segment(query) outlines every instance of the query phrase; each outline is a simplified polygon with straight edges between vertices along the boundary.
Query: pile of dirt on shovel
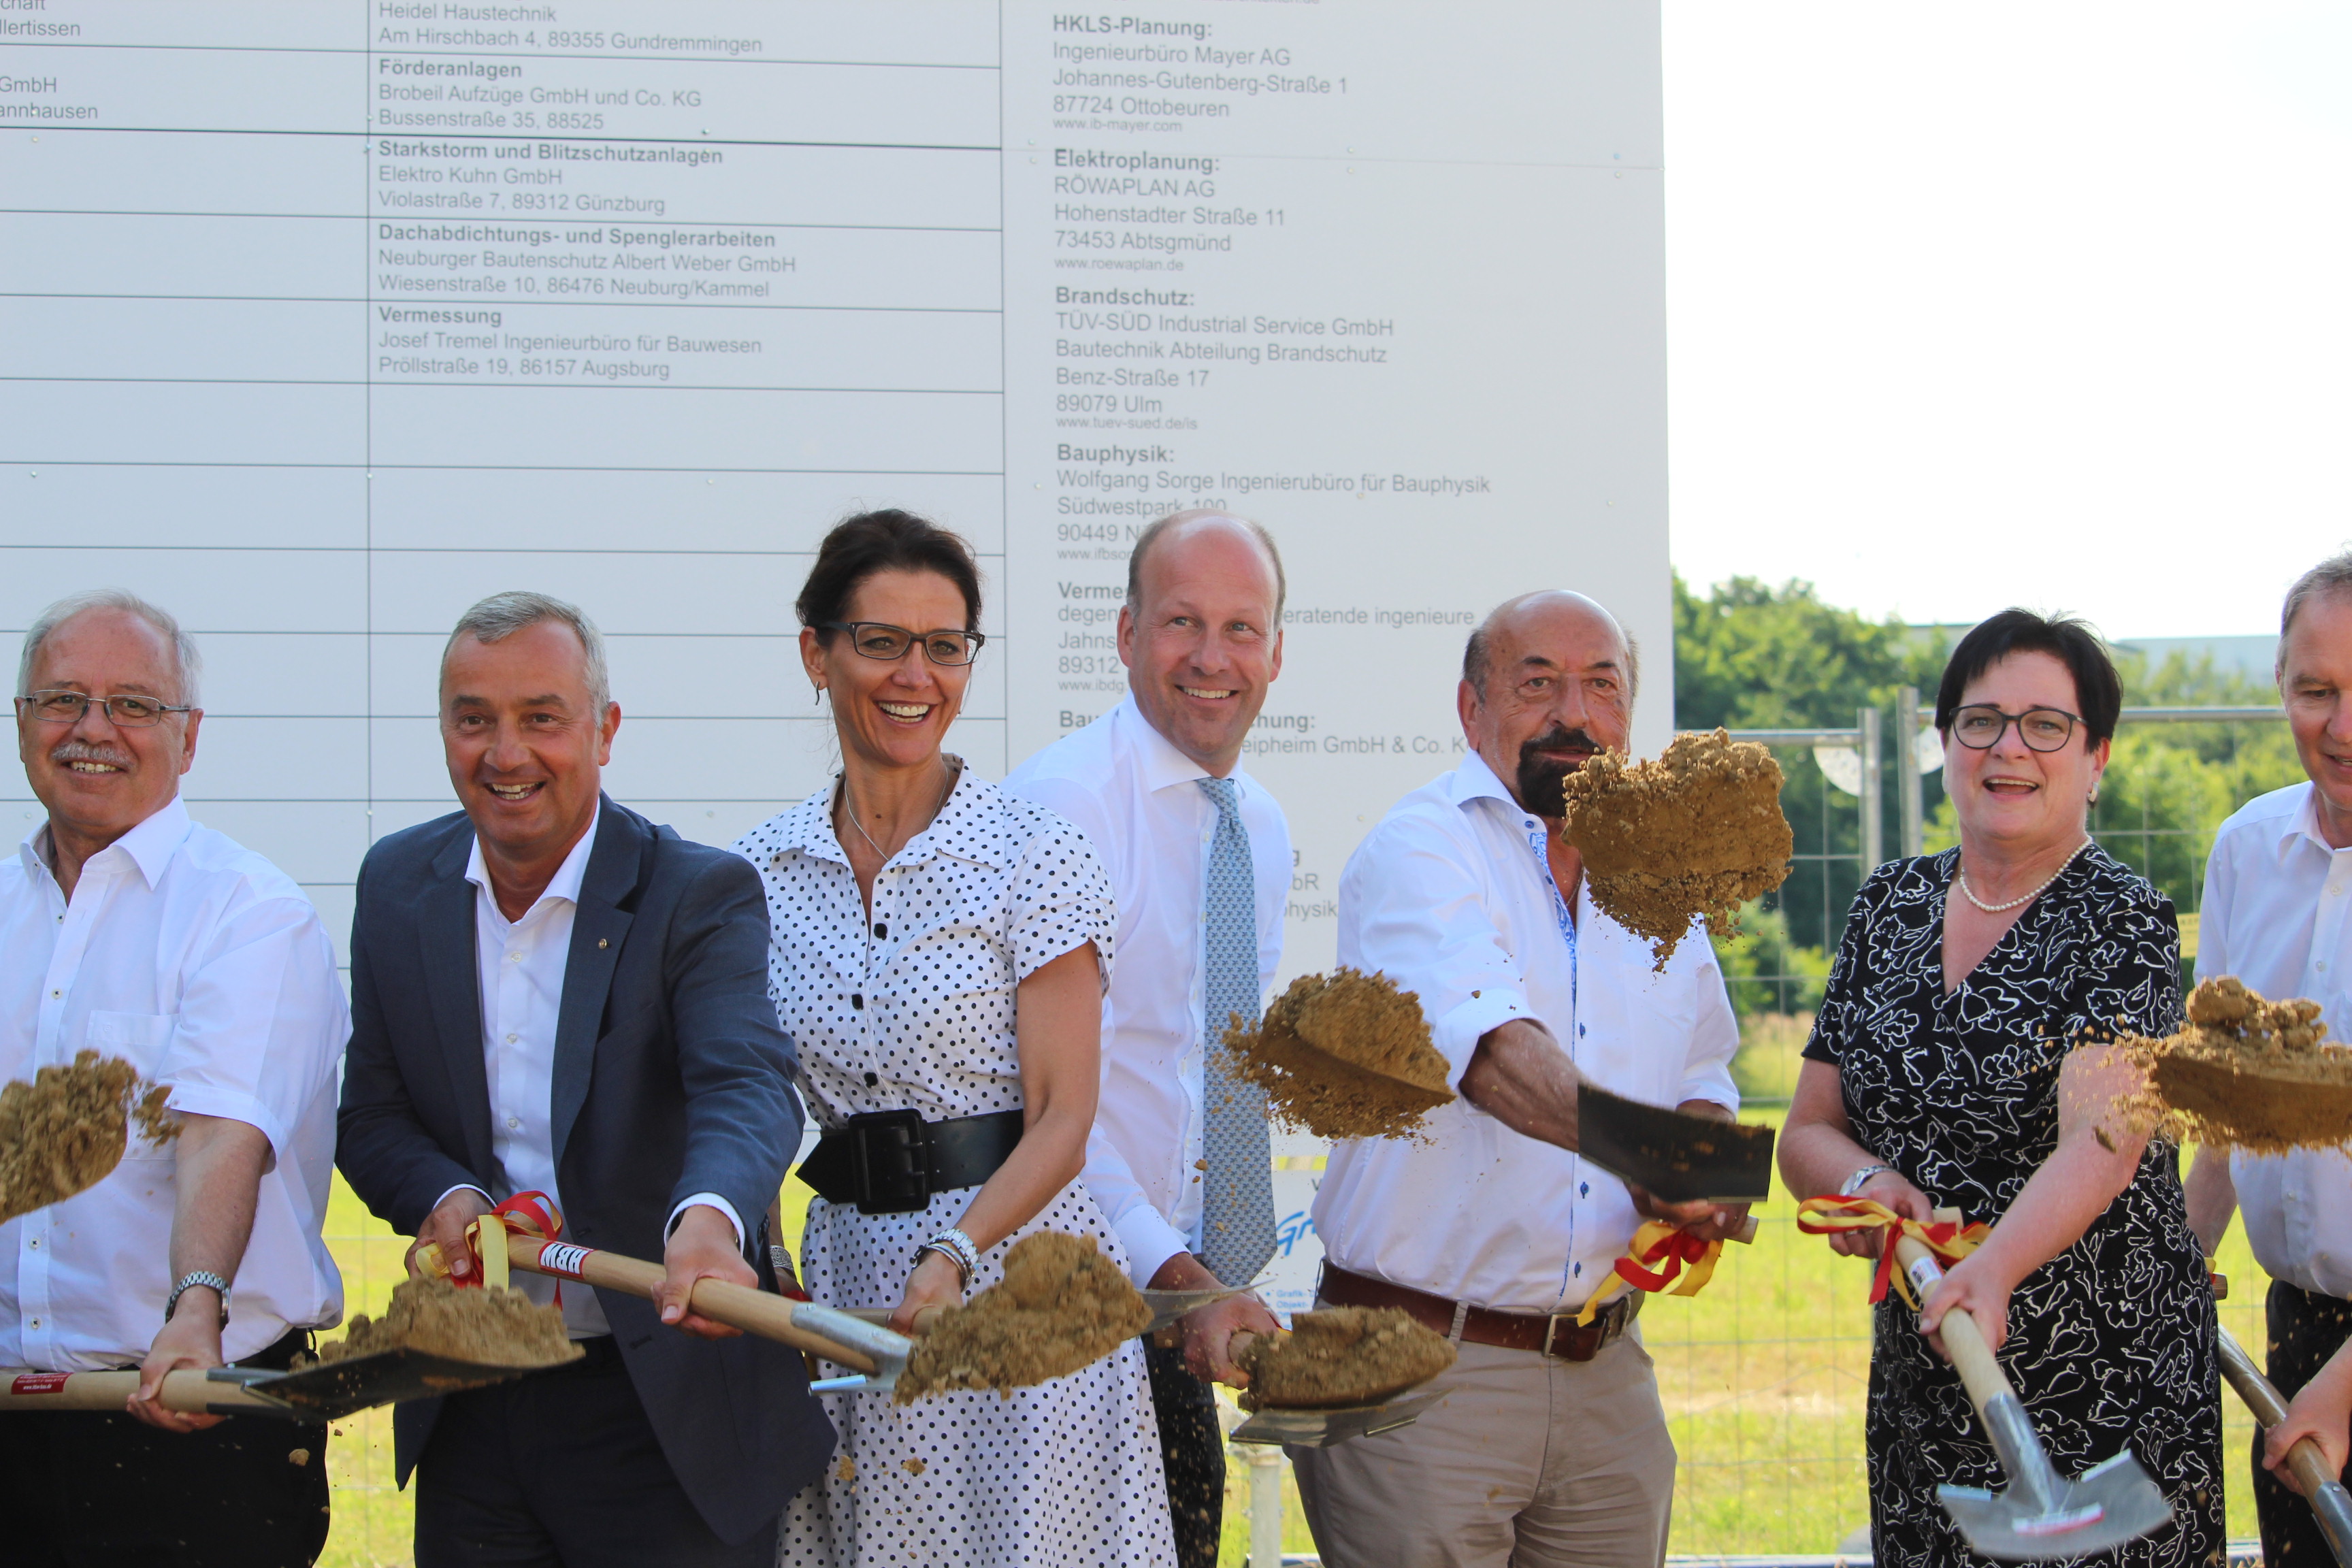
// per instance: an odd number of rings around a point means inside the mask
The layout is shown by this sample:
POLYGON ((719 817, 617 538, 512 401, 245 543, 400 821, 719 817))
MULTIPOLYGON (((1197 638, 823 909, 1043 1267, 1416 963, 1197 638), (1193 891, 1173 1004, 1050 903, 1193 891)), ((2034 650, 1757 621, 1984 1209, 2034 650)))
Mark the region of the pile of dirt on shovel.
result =
POLYGON ((554 1365, 579 1359, 584 1352, 569 1336, 560 1308, 537 1304, 519 1290, 495 1287, 459 1289, 443 1279, 405 1279, 394 1288, 387 1311, 381 1320, 355 1314, 343 1339, 320 1344, 317 1363, 327 1363, 402 1348, 483 1365, 514 1367, 554 1365))
POLYGON ((1449 1064, 1435 1048, 1416 993, 1402 992, 1385 975, 1340 967, 1329 976, 1301 975, 1266 1009, 1260 1026, 1248 1030, 1235 1020, 1223 1036, 1235 1075, 1265 1090, 1276 1119, 1322 1138, 1409 1137, 1422 1132, 1425 1112, 1455 1099, 1448 1086, 1449 1064))
POLYGON ((2352 1143, 2352 1048, 2327 1042, 2318 1003, 2305 999, 2269 1001, 2228 976, 2200 983, 2187 1002, 2188 1022, 2179 1032, 2161 1039, 2126 1038, 2119 1043, 2146 1071, 2151 1089, 2118 1106, 2126 1123, 2139 1130, 2152 1127, 2176 1139, 2231 1146, 2260 1154, 2352 1143))
POLYGON ((1424 1382, 1451 1367, 1457 1356, 1454 1344, 1399 1310, 1341 1307, 1296 1314, 1290 1333, 1257 1338, 1244 1349, 1238 1363, 1251 1377, 1240 1401, 1244 1409, 1344 1407, 1375 1403, 1424 1382))
POLYGON ((84 1049, 68 1067, 42 1067, 31 1083, 12 1080, 0 1089, 0 1223, 72 1196, 98 1184, 114 1170, 125 1152, 131 1122, 136 1120, 142 1137, 159 1143, 177 1135, 178 1120, 164 1109, 167 1089, 142 1086, 137 1068, 127 1061, 84 1049))
POLYGON ((1003 1394, 1077 1372, 1107 1355, 1147 1327, 1153 1314, 1122 1271, 1099 1251, 1092 1237, 1043 1230, 1020 1240, 1007 1251, 1003 1282, 980 1292, 967 1306, 945 1310, 932 1329, 919 1336, 894 1390, 894 1401, 904 1405, 927 1394, 956 1389, 995 1389, 1003 1394))
POLYGON ((1594 900, 1612 918, 1650 942, 1661 972, 1696 916, 1717 935, 1730 934, 1739 905, 1779 887, 1789 874, 1794 837, 1779 802, 1783 775, 1768 748, 1732 741, 1721 728, 1711 733, 1681 735, 1655 761, 1634 763, 1614 751, 1593 756, 1566 780, 1564 839, 1580 851, 1594 900))

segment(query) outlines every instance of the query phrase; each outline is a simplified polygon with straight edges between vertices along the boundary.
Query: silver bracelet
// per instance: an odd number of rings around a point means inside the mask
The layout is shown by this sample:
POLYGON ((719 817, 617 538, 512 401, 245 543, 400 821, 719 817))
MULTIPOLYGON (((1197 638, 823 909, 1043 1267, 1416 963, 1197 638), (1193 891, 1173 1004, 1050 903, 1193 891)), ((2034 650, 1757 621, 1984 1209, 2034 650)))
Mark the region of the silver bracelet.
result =
POLYGON ((938 1251, 956 1266, 961 1275, 962 1287, 968 1289, 978 1271, 980 1253, 971 1237, 960 1228, 950 1228, 937 1235, 919 1249, 919 1259, 923 1252, 938 1251))
POLYGON ((182 1296, 189 1289, 198 1287, 207 1287, 215 1289, 219 1300, 220 1326, 226 1327, 229 1320, 228 1309, 230 1282, 215 1272, 205 1270, 190 1271, 178 1280, 168 1296, 164 1315, 165 1321, 169 1323, 182 1296))
POLYGON ((1848 1198, 1854 1197, 1864 1184, 1877 1174, 1895 1173, 1895 1168, 1883 1163, 1866 1165, 1851 1173, 1841 1185, 1838 1191, 1838 1197, 1848 1198))

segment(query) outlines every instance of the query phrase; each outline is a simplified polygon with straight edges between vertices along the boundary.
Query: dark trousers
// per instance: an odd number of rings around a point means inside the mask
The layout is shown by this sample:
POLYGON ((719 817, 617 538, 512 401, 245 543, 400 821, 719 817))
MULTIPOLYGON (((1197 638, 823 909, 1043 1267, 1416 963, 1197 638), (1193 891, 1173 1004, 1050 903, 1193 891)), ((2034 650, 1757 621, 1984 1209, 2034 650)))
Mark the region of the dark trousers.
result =
MULTIPOLYGON (((0 1517, 6 1520, 0 1560, 36 1568, 308 1568, 325 1545, 329 1527, 328 1427, 259 1415, 231 1415, 211 1429, 184 1435, 158 1430, 123 1413, 45 1412, 0 1415, 0 1517)), ((298 1330, 238 1365, 284 1368, 308 1341, 298 1330)))
POLYGON ((1188 1371, 1181 1346, 1165 1348, 1147 1342, 1147 1363, 1158 1419, 1179 1568, 1215 1568, 1220 1543, 1225 1469, 1224 1446, 1212 1386, 1188 1371))
MULTIPOLYGON (((2266 1306, 2268 1338, 2265 1373, 2285 1398, 2291 1399, 2352 1335, 2352 1301, 2310 1292, 2275 1279, 2271 1283, 2266 1306)), ((2252 1447, 2252 1482, 2265 1564, 2327 1568, 2335 1561, 2308 1502, 2282 1485, 2262 1464, 2264 1434, 2258 1427, 2252 1447)))
POLYGON ((772 1521, 751 1540, 730 1544, 720 1541, 694 1507, 667 1462, 613 1339, 588 1340, 585 1359, 509 1383, 447 1396, 417 1463, 415 1553, 417 1568, 772 1568, 777 1528, 772 1521))

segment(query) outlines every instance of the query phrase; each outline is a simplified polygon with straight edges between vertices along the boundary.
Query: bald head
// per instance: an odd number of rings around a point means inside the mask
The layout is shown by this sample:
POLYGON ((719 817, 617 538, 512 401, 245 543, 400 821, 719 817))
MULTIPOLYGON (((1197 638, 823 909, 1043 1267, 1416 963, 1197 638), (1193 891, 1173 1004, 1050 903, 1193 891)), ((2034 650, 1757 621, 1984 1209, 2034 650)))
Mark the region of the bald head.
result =
POLYGON ((1590 597, 1567 589, 1536 590, 1506 601, 1492 611, 1471 634, 1465 649, 1463 677, 1483 698, 1495 660, 1494 650, 1498 635, 1514 635, 1522 627, 1557 621, 1585 626, 1602 626, 1614 637, 1621 649, 1623 682, 1629 701, 1638 689, 1638 651, 1610 611, 1590 597))
POLYGON ((1270 576, 1273 592, 1273 619, 1278 622, 1286 590, 1286 582, 1279 552, 1269 531, 1255 521, 1209 509, 1192 509, 1166 515, 1144 528, 1130 553, 1127 598, 1130 609, 1143 604, 1147 584, 1147 568, 1156 554, 1199 553, 1179 548, 1195 542, 1206 543, 1212 552, 1222 542, 1229 550, 1238 543, 1260 555, 1270 576))

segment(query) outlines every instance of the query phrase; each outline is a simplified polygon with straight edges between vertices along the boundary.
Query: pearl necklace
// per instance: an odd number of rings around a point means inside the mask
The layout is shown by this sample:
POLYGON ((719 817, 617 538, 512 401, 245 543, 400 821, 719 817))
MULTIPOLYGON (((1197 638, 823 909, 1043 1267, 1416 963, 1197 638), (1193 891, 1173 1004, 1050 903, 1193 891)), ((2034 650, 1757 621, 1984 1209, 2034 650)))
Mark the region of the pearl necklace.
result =
POLYGON ((2037 897, 2058 879, 2084 849, 2090 847, 2093 840, 2086 837, 2051 876, 2043 882, 2020 897, 1997 904, 1986 902, 1978 898, 1970 888, 1964 869, 1958 871, 1957 883, 1964 897, 1979 910, 1988 914, 2003 912, 2026 903, 2037 897))

